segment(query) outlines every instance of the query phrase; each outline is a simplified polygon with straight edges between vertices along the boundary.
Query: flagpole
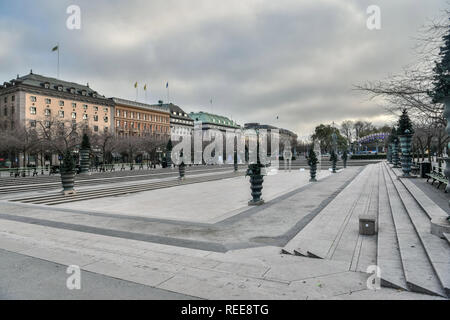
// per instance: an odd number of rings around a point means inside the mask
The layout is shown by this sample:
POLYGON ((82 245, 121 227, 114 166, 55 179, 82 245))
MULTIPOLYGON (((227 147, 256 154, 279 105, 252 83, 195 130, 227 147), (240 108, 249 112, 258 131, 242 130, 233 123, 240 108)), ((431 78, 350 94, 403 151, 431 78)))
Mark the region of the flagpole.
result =
POLYGON ((60 50, 59 41, 57 44, 58 50, 57 49, 58 53, 57 66, 57 77, 59 80, 60 76, 60 50))

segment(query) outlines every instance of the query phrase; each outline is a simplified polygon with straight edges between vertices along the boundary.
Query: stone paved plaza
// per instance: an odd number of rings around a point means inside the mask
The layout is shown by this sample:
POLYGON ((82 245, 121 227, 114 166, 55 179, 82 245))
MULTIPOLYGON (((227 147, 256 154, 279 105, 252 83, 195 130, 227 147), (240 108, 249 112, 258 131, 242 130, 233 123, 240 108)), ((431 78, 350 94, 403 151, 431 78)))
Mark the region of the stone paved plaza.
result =
MULTIPOLYGON (((143 179, 135 182, 119 182, 82 186, 78 190, 107 190, 102 197, 58 204, 27 202, 23 192, 3 194, 0 203, 0 246, 1 298, 37 298, 32 288, 43 288, 39 297, 54 299, 100 298, 201 299, 443 299, 447 298, 450 279, 450 248, 448 240, 438 238, 429 232, 431 218, 446 215, 445 211, 410 180, 396 179, 400 172, 384 162, 361 166, 351 166, 334 174, 322 169, 318 176, 318 182, 309 183, 309 170, 294 170, 266 176, 263 191, 264 205, 252 207, 247 205, 250 195, 248 177, 225 168, 221 171, 191 173, 183 184, 174 176, 143 179), (67 289, 65 268, 70 265, 80 266, 82 273, 82 290, 76 293, 67 289), (378 234, 374 236, 359 236, 359 215, 374 214, 378 219, 378 234), (160 183, 170 185, 109 196, 111 186, 125 188, 131 185, 148 186, 160 183), (377 265, 381 271, 381 288, 373 290, 368 287, 368 266, 377 265), (195 179, 216 177, 221 175, 221 179, 204 181, 195 179), (34 276, 32 270, 37 270, 38 278, 34 276), (169 207, 165 204, 169 201, 174 204, 169 207)), ((55 190, 29 192, 29 198, 51 198, 55 190)))

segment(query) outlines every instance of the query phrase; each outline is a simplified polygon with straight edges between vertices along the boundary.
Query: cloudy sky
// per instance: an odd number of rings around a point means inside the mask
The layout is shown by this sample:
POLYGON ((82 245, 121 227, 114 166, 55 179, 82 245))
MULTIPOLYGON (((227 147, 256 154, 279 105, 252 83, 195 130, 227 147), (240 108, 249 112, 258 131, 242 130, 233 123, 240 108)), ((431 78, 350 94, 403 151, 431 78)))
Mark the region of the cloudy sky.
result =
POLYGON ((212 112, 231 117, 239 123, 256 122, 272 124, 295 131, 301 136, 309 135, 317 124, 337 122, 348 119, 365 119, 380 124, 388 120, 384 111, 377 103, 353 91, 351 86, 369 80, 381 79, 389 74, 400 71, 401 67, 414 59, 413 49, 418 29, 448 6, 448 0, 271 0, 98 0, 92 1, 0 0, 0 82, 8 81, 33 69, 34 73, 56 77, 57 54, 50 49, 60 42, 61 79, 87 84, 102 94, 135 100, 134 82, 138 81, 140 88, 138 101, 144 102, 143 85, 148 84, 148 102, 155 103, 160 99, 167 101, 166 81, 170 84, 170 100, 188 111, 201 111, 212 112), (67 7, 74 4, 81 8, 81 30, 70 30, 66 27, 67 7), (375 4, 381 8, 381 30, 367 30, 367 6, 375 4))

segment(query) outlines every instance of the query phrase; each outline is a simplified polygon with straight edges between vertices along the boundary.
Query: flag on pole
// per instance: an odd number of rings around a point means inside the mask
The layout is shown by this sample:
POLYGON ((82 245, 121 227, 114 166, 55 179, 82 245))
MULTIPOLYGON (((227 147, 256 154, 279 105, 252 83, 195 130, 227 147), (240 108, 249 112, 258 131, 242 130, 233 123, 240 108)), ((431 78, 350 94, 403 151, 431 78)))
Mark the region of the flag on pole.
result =
POLYGON ((169 83, 167 82, 166 84, 166 88, 168 88, 169 87, 169 83))
POLYGON ((59 45, 58 45, 54 47, 53 46, 52 52, 59 50, 59 45))
POLYGON ((138 82, 136 82, 134 86, 136 89, 138 86, 138 82))
POLYGON ((144 89, 146 92, 147 88, 147 84, 144 85, 144 89))

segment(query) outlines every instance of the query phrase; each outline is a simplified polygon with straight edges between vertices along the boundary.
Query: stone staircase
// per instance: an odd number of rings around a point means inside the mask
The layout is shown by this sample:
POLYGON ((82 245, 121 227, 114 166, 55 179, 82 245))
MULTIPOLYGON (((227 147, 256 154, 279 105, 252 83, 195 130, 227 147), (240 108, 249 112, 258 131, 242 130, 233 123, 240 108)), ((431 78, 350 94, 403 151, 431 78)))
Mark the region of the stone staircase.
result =
POLYGON ((446 297, 450 297, 450 237, 447 233, 442 239, 430 233, 430 222, 432 218, 448 216, 445 212, 425 195, 410 179, 397 179, 401 174, 400 170, 391 168, 387 162, 369 165, 331 202, 301 231, 285 245, 282 253, 346 262, 350 271, 366 272, 368 266, 377 265, 381 271, 381 286, 446 297), (377 216, 378 232, 376 236, 367 236, 359 235, 359 215, 369 214, 377 216))

